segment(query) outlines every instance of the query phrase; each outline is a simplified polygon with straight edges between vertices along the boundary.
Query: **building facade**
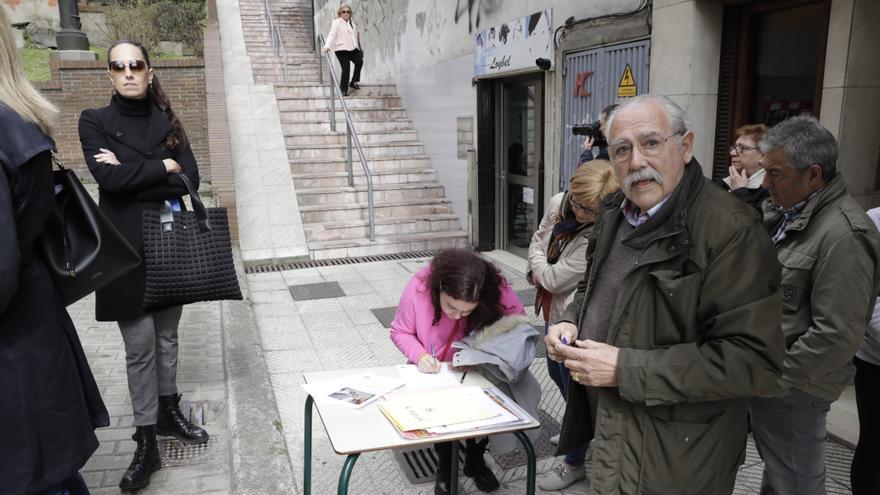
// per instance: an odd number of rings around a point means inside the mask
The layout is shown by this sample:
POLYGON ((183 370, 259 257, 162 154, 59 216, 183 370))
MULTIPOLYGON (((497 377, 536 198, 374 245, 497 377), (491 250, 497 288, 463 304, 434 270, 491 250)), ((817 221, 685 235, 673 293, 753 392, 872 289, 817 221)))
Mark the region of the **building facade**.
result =
MULTIPOLYGON (((364 82, 395 82, 449 198, 478 249, 503 249, 522 255, 550 197, 564 187, 581 151, 582 136, 573 135, 572 126, 594 122, 605 105, 648 92, 670 96, 688 111, 695 129, 695 154, 708 177, 726 176, 727 150, 739 125, 761 122, 772 124, 797 113, 814 113, 837 137, 841 144, 840 165, 851 193, 866 207, 880 203, 880 119, 874 118, 880 111, 880 30, 873 28, 880 20, 880 2, 869 0, 578 0, 460 0, 444 2, 433 0, 364 0, 351 2, 365 49, 364 82)), ((327 32, 338 5, 335 1, 315 0, 316 33, 327 32)))

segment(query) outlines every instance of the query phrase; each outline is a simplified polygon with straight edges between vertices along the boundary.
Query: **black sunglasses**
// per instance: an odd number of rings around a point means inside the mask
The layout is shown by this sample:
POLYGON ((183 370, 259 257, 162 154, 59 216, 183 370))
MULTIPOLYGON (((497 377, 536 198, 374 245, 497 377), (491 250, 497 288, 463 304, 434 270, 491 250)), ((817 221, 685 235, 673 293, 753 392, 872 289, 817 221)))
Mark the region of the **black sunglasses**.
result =
POLYGON ((108 65, 110 71, 115 73, 124 72, 127 66, 133 74, 145 71, 147 67, 145 60, 131 60, 127 62, 120 60, 111 61, 108 65))

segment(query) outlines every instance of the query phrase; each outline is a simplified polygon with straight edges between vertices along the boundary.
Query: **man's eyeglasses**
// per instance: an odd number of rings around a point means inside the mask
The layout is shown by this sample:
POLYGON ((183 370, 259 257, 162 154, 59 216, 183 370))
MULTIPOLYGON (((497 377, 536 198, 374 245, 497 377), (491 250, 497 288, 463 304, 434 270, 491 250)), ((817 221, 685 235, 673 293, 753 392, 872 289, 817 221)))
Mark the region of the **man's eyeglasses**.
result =
POLYGON ((125 71, 126 67, 133 73, 139 73, 145 71, 147 67, 145 60, 129 60, 127 63, 122 60, 117 60, 115 61, 111 61, 108 65, 110 71, 114 73, 120 73, 125 71))
POLYGON ((759 150, 759 148, 755 146, 750 146, 737 143, 733 145, 729 148, 730 153, 734 153, 740 156, 744 152, 748 150, 759 150))
MULTIPOLYGON (((666 137, 662 137, 658 135, 650 135, 639 139, 637 145, 640 153, 645 156, 652 157, 658 155, 663 144, 667 142, 670 138, 683 134, 679 132, 666 137)), ((633 147, 633 144, 629 142, 624 142, 609 146, 607 150, 611 161, 618 163, 625 162, 631 159, 633 147)))
POLYGON ((579 204, 572 198, 569 198, 569 202, 573 209, 582 211, 583 212, 594 216, 600 214, 601 208, 586 207, 579 204))

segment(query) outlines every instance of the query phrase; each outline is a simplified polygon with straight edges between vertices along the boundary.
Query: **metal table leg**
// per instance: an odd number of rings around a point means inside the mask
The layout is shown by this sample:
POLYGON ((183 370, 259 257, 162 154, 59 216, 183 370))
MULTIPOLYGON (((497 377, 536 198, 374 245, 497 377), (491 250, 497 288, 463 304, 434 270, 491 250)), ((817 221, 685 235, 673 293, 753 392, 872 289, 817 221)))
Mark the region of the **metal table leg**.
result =
POLYGON ((338 495, 347 495, 349 482, 354 465, 361 454, 351 454, 347 456, 341 473, 338 488, 338 495))
POLYGON ((459 458, 458 453, 459 447, 459 443, 456 439, 451 442, 451 462, 450 491, 450 495, 457 495, 458 491, 459 458))
POLYGON ((533 447, 527 435, 522 431, 516 431, 515 435, 523 446, 527 457, 527 476, 526 495, 534 495, 535 491, 536 471, 536 460, 533 447))
POLYGON ((308 395, 305 402, 304 427, 304 449, 303 472, 303 495, 311 495, 311 486, 312 430, 312 414, 314 401, 311 395, 308 395))

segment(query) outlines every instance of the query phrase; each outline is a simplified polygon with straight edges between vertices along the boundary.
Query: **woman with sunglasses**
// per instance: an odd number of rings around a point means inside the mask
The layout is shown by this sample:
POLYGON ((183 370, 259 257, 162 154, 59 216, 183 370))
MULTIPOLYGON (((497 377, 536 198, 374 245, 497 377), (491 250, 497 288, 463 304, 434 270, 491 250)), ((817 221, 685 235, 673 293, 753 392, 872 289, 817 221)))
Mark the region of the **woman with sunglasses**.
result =
MULTIPOLYGON (((113 43, 108 52, 108 74, 114 91, 108 106, 83 111, 79 123, 79 134, 86 163, 99 186, 99 206, 131 245, 143 255, 142 215, 145 210, 158 210, 167 200, 175 211, 183 207, 181 197, 188 192, 178 174, 184 174, 197 189, 199 182, 199 170, 182 125, 150 64, 148 51, 138 42, 124 40, 113 43)), ((127 375, 136 431, 134 437, 137 443, 132 462, 119 483, 121 490, 135 490, 148 486, 151 473, 160 468, 156 435, 173 436, 186 443, 198 444, 208 441, 208 433, 190 423, 180 410, 176 378, 178 355, 178 327, 183 307, 177 306, 146 313, 143 308, 145 285, 145 270, 142 264, 126 275, 96 291, 96 317, 98 321, 116 321, 122 333, 126 354, 127 375)))
POLYGON ((72 322, 42 259, 35 250, 35 242, 48 223, 54 204, 52 152, 56 148, 51 135, 58 111, 29 81, 22 67, 5 10, 0 8, 0 165, 0 399, 0 494, 89 494, 78 472, 99 446, 94 428, 109 425, 109 417, 72 322))
MULTIPOLYGON (((468 249, 455 248, 442 251, 426 266, 413 275, 403 291, 390 332, 391 339, 411 363, 416 364, 422 373, 438 373, 442 363, 452 361, 455 351, 451 343, 461 340, 473 330, 494 323, 505 315, 524 314, 523 306, 515 292, 493 264, 468 249)), ((500 487, 497 479, 486 465, 483 455, 488 441, 471 439, 466 442, 465 475, 475 478, 476 487, 482 491, 492 491, 500 487)), ((435 495, 443 495, 450 492, 451 456, 451 445, 447 443, 435 444, 439 462, 435 486, 435 495)))
MULTIPOLYGON (((587 269, 586 254, 588 246, 588 234, 602 208, 603 198, 619 189, 619 184, 609 161, 596 159, 583 164, 576 169, 569 182, 569 191, 553 195, 538 229, 533 235, 528 252, 527 279, 536 287, 535 312, 544 316, 545 328, 558 320, 573 296, 578 283, 583 280, 587 269)), ((545 491, 561 490, 586 477, 584 462, 587 445, 583 445, 566 454, 563 464, 539 482, 539 487, 545 491)), ((569 380, 569 370, 562 364, 548 358, 547 363, 549 375, 566 399, 569 380)), ((558 442, 557 436, 550 440, 554 444, 558 442)))
POLYGON ((326 54, 333 50, 341 66, 341 73, 339 86, 343 96, 347 96, 349 86, 353 89, 360 89, 359 85, 360 75, 363 63, 363 52, 360 41, 360 34, 352 17, 352 10, 350 6, 343 3, 337 10, 337 17, 332 23, 331 27, 321 54, 326 54), (351 76, 351 82, 349 83, 350 66, 353 62, 355 66, 354 72, 351 76))

